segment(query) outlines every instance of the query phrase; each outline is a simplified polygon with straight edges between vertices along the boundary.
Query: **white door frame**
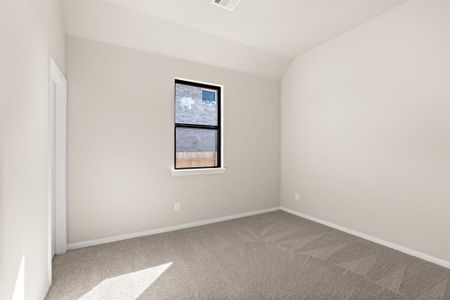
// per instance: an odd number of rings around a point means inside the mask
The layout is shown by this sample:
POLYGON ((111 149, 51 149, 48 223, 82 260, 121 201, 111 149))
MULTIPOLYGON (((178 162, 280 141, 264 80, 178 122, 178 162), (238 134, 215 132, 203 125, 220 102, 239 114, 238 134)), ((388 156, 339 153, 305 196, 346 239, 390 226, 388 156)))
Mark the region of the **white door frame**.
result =
POLYGON ((64 254, 67 250, 67 195, 66 191, 67 161, 66 157, 67 145, 67 82, 64 76, 52 58, 50 58, 50 76, 49 99, 49 135, 50 139, 49 144, 50 148, 49 155, 49 236, 49 279, 51 283, 52 273, 52 261, 54 254, 64 254))

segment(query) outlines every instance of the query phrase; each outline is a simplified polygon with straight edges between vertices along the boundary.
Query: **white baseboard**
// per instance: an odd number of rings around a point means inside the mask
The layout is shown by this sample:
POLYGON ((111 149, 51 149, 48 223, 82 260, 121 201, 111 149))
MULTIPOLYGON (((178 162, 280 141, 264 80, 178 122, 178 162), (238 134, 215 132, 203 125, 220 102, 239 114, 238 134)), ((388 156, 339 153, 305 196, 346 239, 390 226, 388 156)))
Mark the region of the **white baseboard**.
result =
POLYGON ((91 240, 73 243, 69 244, 68 247, 69 250, 87 247, 97 245, 113 242, 134 238, 139 237, 157 234, 167 232, 179 230, 193 227, 215 223, 234 219, 266 213, 276 211, 281 209, 278 207, 275 207, 267 209, 253 211, 227 216, 204 220, 188 223, 167 227, 154 229, 133 233, 91 240))
POLYGON ((281 210, 286 212, 312 221, 341 231, 381 245, 401 252, 438 265, 450 269, 450 262, 431 256, 427 254, 404 247, 366 234, 314 217, 302 213, 283 207, 274 207, 272 208, 247 212, 233 215, 210 219, 209 219, 167 227, 154 229, 133 233, 79 242, 69 244, 67 248, 71 250, 113 242, 139 237, 151 235, 178 230, 225 221, 255 215, 281 210))
POLYGON ((289 213, 312 221, 344 232, 361 238, 381 245, 401 252, 438 265, 450 269, 450 262, 431 256, 427 254, 410 249, 387 241, 353 230, 342 226, 325 221, 321 219, 304 214, 284 207, 280 207, 281 210, 289 213))

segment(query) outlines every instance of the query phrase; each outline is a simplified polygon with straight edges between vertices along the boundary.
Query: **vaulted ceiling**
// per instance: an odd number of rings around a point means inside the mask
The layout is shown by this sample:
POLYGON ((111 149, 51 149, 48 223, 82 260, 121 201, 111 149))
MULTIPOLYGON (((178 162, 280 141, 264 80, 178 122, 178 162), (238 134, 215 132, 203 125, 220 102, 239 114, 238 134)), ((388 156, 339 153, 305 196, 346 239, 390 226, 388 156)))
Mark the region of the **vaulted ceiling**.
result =
POLYGON ((236 9, 231 12, 211 4, 209 0, 64 0, 64 5, 67 33, 73 35, 92 39, 132 48, 148 51, 226 68, 273 78, 280 78, 291 60, 299 54, 360 24, 400 4, 406 0, 242 0, 236 9))

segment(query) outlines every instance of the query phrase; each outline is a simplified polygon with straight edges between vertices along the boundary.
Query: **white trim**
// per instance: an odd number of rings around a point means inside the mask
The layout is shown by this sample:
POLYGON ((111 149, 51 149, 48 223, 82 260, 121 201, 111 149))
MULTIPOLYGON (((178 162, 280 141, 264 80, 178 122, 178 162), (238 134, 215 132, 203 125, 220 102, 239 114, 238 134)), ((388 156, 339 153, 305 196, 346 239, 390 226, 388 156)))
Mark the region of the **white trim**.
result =
POLYGON ((67 197, 66 188, 67 166, 67 82, 64 76, 52 58, 50 58, 50 73, 51 83, 55 84, 53 110, 54 125, 55 153, 51 155, 55 155, 55 187, 54 191, 55 195, 55 221, 54 225, 55 235, 55 254, 64 254, 67 250, 67 197))
POLYGON ((48 122, 49 142, 48 189, 48 277, 48 284, 51 285, 52 277, 52 261, 54 254, 64 254, 67 250, 67 231, 66 202, 67 198, 66 191, 66 178, 67 174, 66 170, 67 132, 67 82, 63 74, 50 56, 49 63, 49 83, 48 122))
POLYGON ((378 244, 401 252, 418 258, 435 264, 450 269, 450 262, 440 259, 418 251, 414 250, 371 236, 336 224, 314 217, 286 208, 281 206, 280 209, 286 212, 309 220, 338 230, 361 238, 378 244))
POLYGON ((172 176, 178 176, 197 175, 216 174, 225 173, 226 169, 227 168, 201 168, 199 169, 172 169, 172 176))
POLYGON ((183 224, 167 227, 149 230, 133 233, 91 240, 73 243, 69 244, 68 247, 70 250, 108 243, 113 242, 134 238, 168 232, 204 225, 226 221, 240 218, 250 216, 277 211, 281 208, 277 207, 274 207, 272 208, 259 210, 241 213, 233 215, 204 220, 183 224))
POLYGON ((450 269, 450 262, 401 246, 357 231, 304 214, 284 207, 272 207, 274 208, 265 209, 216 218, 203 220, 184 224, 161 228, 121 235, 110 237, 91 240, 74 243, 68 245, 68 250, 76 249, 119 241, 134 238, 151 235, 173 231, 204 225, 226 221, 240 218, 255 215, 281 210, 286 212, 312 221, 347 233, 375 243, 401 252, 435 264, 450 269))
POLYGON ((50 60, 50 78, 58 85, 67 85, 67 81, 66 81, 65 77, 55 62, 51 57, 50 60))
POLYGON ((55 231, 55 254, 64 254, 67 250, 67 88, 66 84, 61 84, 56 86, 55 121, 55 145, 56 155, 55 160, 56 164, 55 169, 55 231))

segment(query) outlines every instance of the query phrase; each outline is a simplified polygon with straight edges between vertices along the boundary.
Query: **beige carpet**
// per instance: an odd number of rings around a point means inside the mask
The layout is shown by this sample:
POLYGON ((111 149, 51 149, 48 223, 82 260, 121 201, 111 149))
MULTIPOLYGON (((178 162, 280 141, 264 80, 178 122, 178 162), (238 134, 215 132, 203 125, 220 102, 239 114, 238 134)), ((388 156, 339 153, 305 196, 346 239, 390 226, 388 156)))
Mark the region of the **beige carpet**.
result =
POLYGON ((54 281, 46 299, 291 299, 450 299, 450 274, 449 270, 281 211, 188 229, 118 242, 71 251, 54 259, 54 281))

